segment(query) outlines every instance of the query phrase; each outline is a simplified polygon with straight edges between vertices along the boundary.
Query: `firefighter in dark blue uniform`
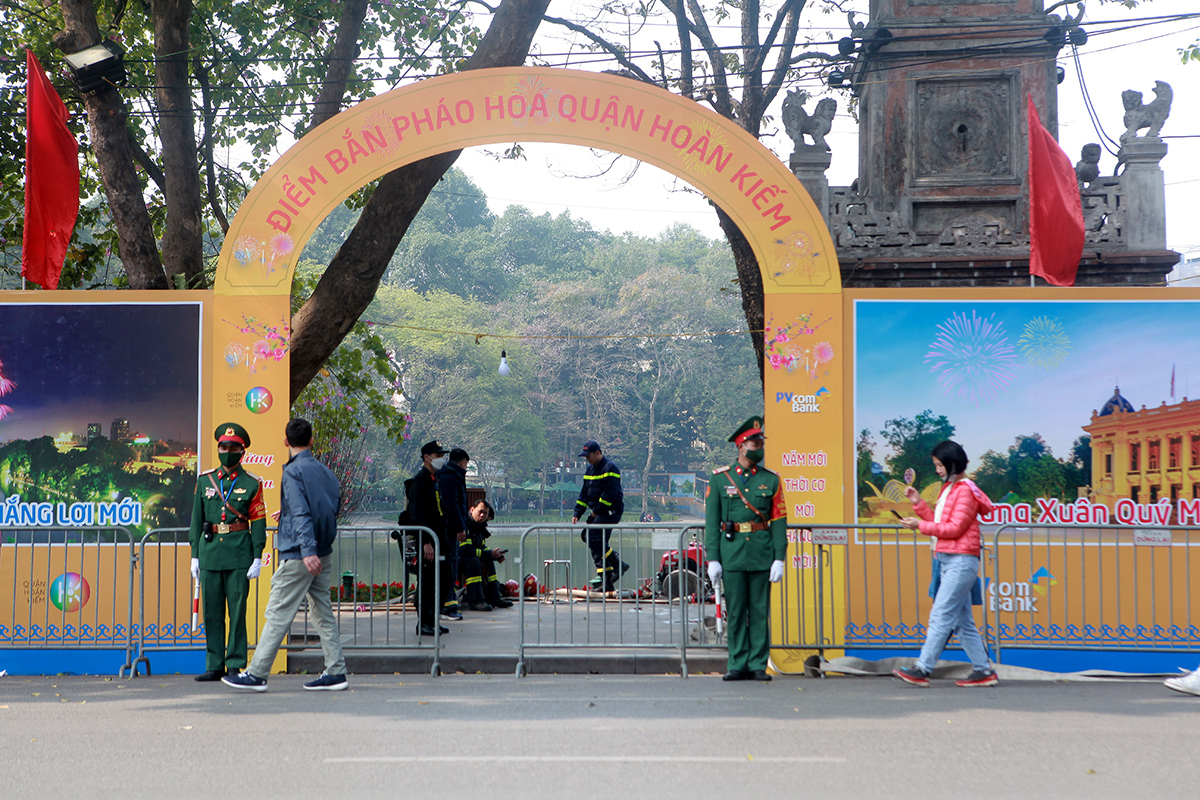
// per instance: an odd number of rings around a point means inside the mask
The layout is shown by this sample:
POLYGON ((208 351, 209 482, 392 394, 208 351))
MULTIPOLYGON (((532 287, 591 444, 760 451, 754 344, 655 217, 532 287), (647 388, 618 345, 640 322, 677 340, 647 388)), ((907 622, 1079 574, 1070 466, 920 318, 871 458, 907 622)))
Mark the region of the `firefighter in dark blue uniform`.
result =
MULTIPOLYGON (((576 523, 586 514, 587 524, 616 524, 620 522, 624 508, 620 472, 617 466, 604 455, 597 441, 587 441, 578 457, 586 458, 590 466, 583 478, 583 485, 576 507, 572 523, 576 523)), ((608 544, 613 530, 588 528, 581 535, 589 546, 598 573, 591 583, 593 589, 606 592, 614 591, 617 581, 629 567, 608 544)))

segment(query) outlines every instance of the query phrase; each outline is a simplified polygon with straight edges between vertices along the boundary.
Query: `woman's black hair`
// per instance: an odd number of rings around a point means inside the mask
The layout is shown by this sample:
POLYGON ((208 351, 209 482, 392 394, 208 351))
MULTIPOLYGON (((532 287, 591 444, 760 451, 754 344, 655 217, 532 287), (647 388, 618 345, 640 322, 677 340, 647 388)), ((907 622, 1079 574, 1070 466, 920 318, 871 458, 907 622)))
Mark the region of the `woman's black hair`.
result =
POLYGON ((932 451, 932 457, 938 459, 946 468, 948 475, 964 474, 968 464, 968 458, 962 447, 954 441, 946 440, 936 445, 932 451))

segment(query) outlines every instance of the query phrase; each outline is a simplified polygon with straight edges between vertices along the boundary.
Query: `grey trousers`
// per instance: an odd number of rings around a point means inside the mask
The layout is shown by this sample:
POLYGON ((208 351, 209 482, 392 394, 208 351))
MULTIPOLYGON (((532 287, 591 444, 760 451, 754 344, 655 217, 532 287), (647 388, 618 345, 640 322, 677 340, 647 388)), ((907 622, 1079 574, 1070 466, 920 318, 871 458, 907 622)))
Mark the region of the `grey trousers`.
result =
POLYGON ((341 645, 338 624, 333 614, 330 595, 331 555, 320 558, 322 569, 319 575, 314 576, 309 573, 302 560, 284 560, 272 576, 270 594, 265 614, 265 624, 260 636, 248 671, 256 677, 267 679, 279 648, 290 629, 295 616, 305 595, 309 596, 309 608, 319 635, 324 656, 325 673, 332 675, 345 675, 346 667, 341 645))

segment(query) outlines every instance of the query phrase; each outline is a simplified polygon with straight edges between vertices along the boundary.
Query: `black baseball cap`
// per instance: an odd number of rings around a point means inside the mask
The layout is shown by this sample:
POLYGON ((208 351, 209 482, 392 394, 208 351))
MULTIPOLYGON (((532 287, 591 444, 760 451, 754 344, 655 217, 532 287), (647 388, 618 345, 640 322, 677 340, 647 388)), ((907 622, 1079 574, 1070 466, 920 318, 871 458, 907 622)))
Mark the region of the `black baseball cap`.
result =
POLYGON ((433 440, 421 446, 421 456, 430 455, 440 455, 448 453, 450 451, 440 446, 437 440, 433 440))
POLYGON ((591 453, 603 452, 600 446, 595 440, 588 440, 583 446, 582 450, 578 455, 578 457, 583 457, 591 453))

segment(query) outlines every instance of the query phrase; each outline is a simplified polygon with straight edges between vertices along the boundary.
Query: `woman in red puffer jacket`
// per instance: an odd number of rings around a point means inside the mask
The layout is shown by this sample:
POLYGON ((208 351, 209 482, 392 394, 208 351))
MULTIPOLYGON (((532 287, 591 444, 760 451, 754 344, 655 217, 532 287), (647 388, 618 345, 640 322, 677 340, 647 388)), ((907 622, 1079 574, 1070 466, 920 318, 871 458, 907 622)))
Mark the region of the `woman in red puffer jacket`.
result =
POLYGON ((953 441, 945 441, 934 447, 932 455, 933 465, 944 484, 934 509, 930 509, 913 487, 907 487, 906 496, 913 503, 916 516, 901 521, 908 528, 936 538, 935 550, 940 571, 940 581, 931 611, 925 641, 920 655, 912 667, 894 670, 893 674, 905 682, 919 686, 928 686, 931 672, 951 636, 956 636, 972 663, 973 671, 969 678, 955 682, 962 687, 992 686, 999 682, 974 620, 971 602, 972 588, 978 584, 981 543, 978 515, 992 511, 994 505, 981 490, 965 476, 968 459, 962 447, 953 441))

